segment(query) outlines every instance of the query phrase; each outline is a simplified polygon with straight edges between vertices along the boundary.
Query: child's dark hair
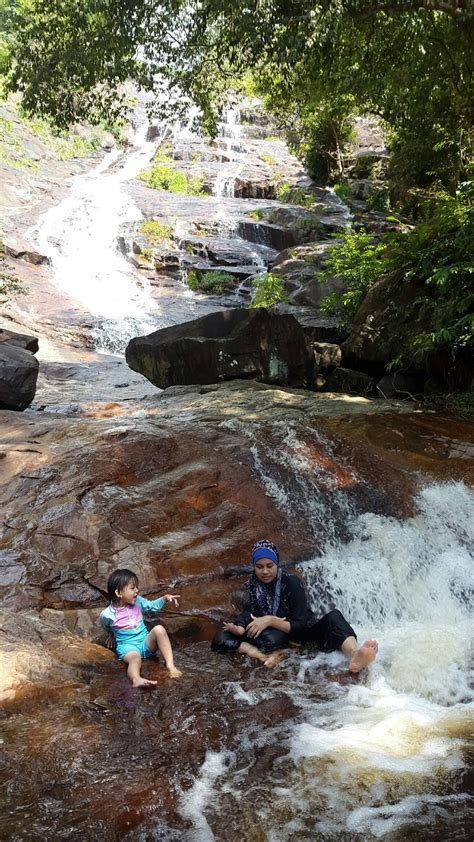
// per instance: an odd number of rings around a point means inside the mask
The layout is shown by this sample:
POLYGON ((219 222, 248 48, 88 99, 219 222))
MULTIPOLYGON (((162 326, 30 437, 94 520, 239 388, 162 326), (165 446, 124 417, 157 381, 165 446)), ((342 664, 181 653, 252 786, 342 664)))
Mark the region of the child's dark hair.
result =
POLYGON ((132 583, 138 586, 138 577, 134 572, 128 569, 117 569, 112 572, 108 579, 107 585, 107 589, 109 600, 112 603, 117 601, 116 591, 121 591, 127 584, 132 583))
POLYGON ((242 588, 234 590, 231 594, 229 598, 231 604, 235 606, 239 611, 243 611, 250 610, 251 606, 251 596, 250 591, 246 588, 242 588))

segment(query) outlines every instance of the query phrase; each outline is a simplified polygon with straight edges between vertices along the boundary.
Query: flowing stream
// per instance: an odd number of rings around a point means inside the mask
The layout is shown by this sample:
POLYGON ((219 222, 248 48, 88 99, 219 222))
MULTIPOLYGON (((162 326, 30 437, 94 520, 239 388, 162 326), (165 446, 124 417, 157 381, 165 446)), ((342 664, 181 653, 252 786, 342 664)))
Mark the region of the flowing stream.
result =
POLYGON ((356 465, 335 458, 331 441, 313 431, 301 439, 295 429, 274 425, 271 440, 250 436, 255 469, 261 482, 282 512, 311 524, 315 543, 323 549, 299 566, 317 614, 336 605, 355 626, 361 639, 376 637, 381 650, 367 677, 354 681, 344 678, 344 658, 339 654, 293 654, 270 688, 236 680, 231 686, 235 702, 241 707, 264 704, 280 690, 298 710, 294 720, 242 736, 239 746, 208 752, 197 780, 181 800, 181 815, 193 821, 197 840, 220 839, 223 825, 248 828, 248 838, 273 840, 469 839, 473 804, 468 779, 474 706, 472 663, 472 609, 474 541, 474 493, 461 482, 421 485, 414 501, 416 513, 405 521, 369 509, 362 512, 350 489, 361 481, 356 465), (271 755, 270 767, 259 772, 259 755, 271 755))
MULTIPOLYGON (((6 744, 13 746, 5 763, 6 817, 0 827, 11 842, 34 839, 222 840, 232 836, 250 842, 365 842, 369 840, 467 840, 473 835, 469 769, 474 704, 471 655, 474 534, 474 494, 462 481, 433 482, 420 474, 412 478, 416 488, 406 517, 396 510, 389 463, 381 462, 371 485, 353 453, 342 455, 322 427, 283 422, 245 424, 233 419, 219 423, 223 430, 244 437, 247 447, 233 451, 236 465, 249 457, 257 489, 312 547, 299 566, 317 614, 337 605, 362 638, 376 637, 381 648, 376 662, 364 676, 350 677, 342 654, 293 649, 275 671, 210 654, 208 642, 198 642, 178 652, 185 677, 172 687, 164 678, 154 694, 134 692, 115 663, 107 661, 101 673, 77 660, 78 678, 28 717, 28 706, 7 721, 6 744)), ((212 198, 163 196, 180 255, 173 309, 154 296, 145 276, 116 248, 119 232, 141 220, 141 212, 124 187, 151 160, 160 138, 149 143, 144 124, 136 133, 131 150, 110 152, 92 172, 73 178, 69 197, 42 217, 34 233, 40 249, 51 258, 55 284, 94 317, 96 346, 118 354, 131 336, 194 317, 223 303, 197 296, 186 286, 189 227, 186 213, 191 204, 217 225, 219 238, 247 247, 247 265, 264 272, 269 255, 258 243, 244 243, 237 235, 235 220, 260 202, 235 199, 233 186, 246 160, 238 111, 230 109, 220 132, 227 160, 219 171, 212 198)), ((99 491, 106 501, 116 494, 134 497, 132 468, 99 491)), ((116 543, 128 517, 140 524, 142 501, 137 493, 136 511, 113 518, 116 543)), ((127 421, 105 433, 126 451, 127 421)), ((169 540, 173 550, 184 537, 185 528, 177 525, 169 540)), ((175 133, 175 144, 185 146, 189 127, 175 133)), ((198 586, 201 597, 213 586, 205 576, 198 586)), ((135 545, 139 556, 148 539, 142 535, 135 545)), ((185 485, 176 507, 192 494, 185 485)), ((147 456, 136 472, 145 472, 147 456)), ((79 505, 88 506, 86 491, 79 505)))

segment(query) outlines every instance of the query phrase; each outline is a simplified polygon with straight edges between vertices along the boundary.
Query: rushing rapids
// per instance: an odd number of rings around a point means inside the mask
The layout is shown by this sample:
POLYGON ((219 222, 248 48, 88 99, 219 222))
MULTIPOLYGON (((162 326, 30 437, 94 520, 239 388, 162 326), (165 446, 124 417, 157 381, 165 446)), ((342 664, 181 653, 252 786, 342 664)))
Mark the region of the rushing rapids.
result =
POLYGON ((186 388, 124 415, 111 408, 77 417, 28 412, 9 420, 1 435, 11 478, 2 492, 6 573, 4 601, 21 614, 6 613, 2 625, 7 639, 2 680, 12 688, 5 709, 5 803, 3 832, 22 840, 44 834, 54 838, 223 839, 230 831, 250 839, 375 839, 460 838, 469 823, 469 726, 473 705, 469 682, 469 603, 474 497, 467 482, 474 444, 468 424, 451 425, 415 414, 366 416, 364 403, 320 405, 322 397, 229 383, 202 395, 186 388), (218 617, 225 616, 226 594, 245 577, 248 547, 263 526, 305 578, 315 609, 334 602, 349 616, 360 635, 378 636, 380 656, 367 675, 350 678, 342 655, 322 655, 310 649, 292 651, 274 671, 211 653, 208 642, 218 617), (145 593, 156 593, 157 577, 183 594, 180 613, 165 616, 184 678, 172 683, 158 663, 147 663, 146 674, 159 682, 149 694, 132 690, 121 667, 107 651, 76 635, 94 638, 107 572, 123 563, 137 567, 145 593))

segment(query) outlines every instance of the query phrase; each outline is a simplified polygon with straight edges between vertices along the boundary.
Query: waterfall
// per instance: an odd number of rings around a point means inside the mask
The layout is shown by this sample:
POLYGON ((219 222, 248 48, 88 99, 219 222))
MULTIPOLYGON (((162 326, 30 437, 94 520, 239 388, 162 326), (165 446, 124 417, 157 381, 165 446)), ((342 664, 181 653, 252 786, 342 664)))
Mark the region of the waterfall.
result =
POLYGON ((227 164, 221 164, 221 168, 217 176, 213 192, 217 199, 228 198, 233 198, 235 194, 235 183, 236 179, 244 167, 244 162, 241 156, 242 147, 234 142, 242 137, 243 131, 240 121, 240 111, 236 108, 227 108, 224 112, 224 119, 219 125, 219 136, 224 139, 226 152, 230 160, 227 164))
POLYGON ((150 288, 143 276, 133 272, 127 259, 117 249, 117 237, 122 226, 135 224, 143 217, 134 202, 122 188, 126 182, 134 178, 152 157, 163 136, 151 142, 146 140, 148 124, 144 123, 134 134, 131 149, 121 153, 116 149, 107 154, 98 166, 90 172, 72 178, 70 195, 58 205, 47 211, 28 235, 51 260, 55 285, 78 303, 93 316, 96 348, 121 353, 131 337, 152 330, 154 325, 153 312, 157 310, 150 296, 150 288))

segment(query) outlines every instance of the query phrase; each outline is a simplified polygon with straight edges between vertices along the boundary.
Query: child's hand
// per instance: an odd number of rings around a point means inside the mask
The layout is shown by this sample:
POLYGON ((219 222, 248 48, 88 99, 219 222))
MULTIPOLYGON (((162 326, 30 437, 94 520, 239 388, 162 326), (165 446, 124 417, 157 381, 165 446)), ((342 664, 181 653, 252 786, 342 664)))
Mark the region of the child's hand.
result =
POLYGON ((239 636, 243 636, 245 632, 244 628, 235 624, 231 622, 223 622, 223 629, 234 634, 239 636))
POLYGON ((115 639, 113 635, 114 634, 109 633, 107 636, 105 643, 106 648, 113 651, 115 650, 115 639))
POLYGON ((180 595, 167 593, 163 596, 167 602, 171 603, 176 606, 175 607, 179 608, 179 603, 180 595))

